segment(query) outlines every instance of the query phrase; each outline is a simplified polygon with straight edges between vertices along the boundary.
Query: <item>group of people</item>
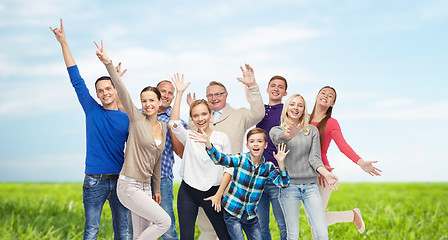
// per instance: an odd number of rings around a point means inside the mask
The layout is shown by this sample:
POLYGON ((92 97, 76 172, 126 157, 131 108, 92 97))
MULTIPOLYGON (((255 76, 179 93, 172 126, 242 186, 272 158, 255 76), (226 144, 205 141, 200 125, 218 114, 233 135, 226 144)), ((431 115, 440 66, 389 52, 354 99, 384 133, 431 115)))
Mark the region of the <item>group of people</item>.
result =
POLYGON ((173 173, 174 153, 183 159, 180 171, 182 179, 177 196, 177 207, 180 239, 194 239, 196 219, 201 233, 200 239, 246 239, 271 239, 269 227, 269 213, 271 206, 280 232, 280 239, 299 239, 299 205, 302 200, 314 239, 328 239, 327 226, 339 222, 354 222, 359 232, 363 232, 365 228, 359 209, 340 212, 325 212, 332 189, 338 189, 338 178, 333 174, 326 153, 332 139, 344 154, 371 176, 379 176, 381 171, 373 165, 377 161, 365 161, 356 154, 345 141, 338 123, 331 115, 336 99, 336 90, 328 86, 319 90, 312 113, 308 114, 305 100, 300 94, 294 94, 282 104, 283 97, 287 96, 287 80, 279 75, 270 79, 267 89, 269 104, 264 104, 251 67, 247 64, 241 68, 243 75, 239 80, 245 87, 250 107, 235 109, 227 103, 228 92, 223 84, 215 81, 210 82, 206 89, 206 99, 195 99, 195 95, 188 94, 189 116, 188 123, 180 119, 181 99, 189 84, 184 81, 184 75, 175 74, 171 81, 163 80, 155 86, 144 87, 140 94, 141 108, 135 106, 121 78, 127 70, 121 70, 121 63, 115 67, 106 52, 102 40, 95 54, 108 70, 109 76, 100 77, 95 83, 96 94, 102 105, 91 96, 70 51, 61 19, 59 28, 51 29, 61 46, 65 63, 73 86, 86 116, 86 130, 87 146, 83 192, 85 215, 84 239, 97 239, 103 205, 108 199, 112 214, 115 239, 179 239, 175 226, 175 217, 173 209, 173 173), (244 138, 249 152, 242 154, 244 138))

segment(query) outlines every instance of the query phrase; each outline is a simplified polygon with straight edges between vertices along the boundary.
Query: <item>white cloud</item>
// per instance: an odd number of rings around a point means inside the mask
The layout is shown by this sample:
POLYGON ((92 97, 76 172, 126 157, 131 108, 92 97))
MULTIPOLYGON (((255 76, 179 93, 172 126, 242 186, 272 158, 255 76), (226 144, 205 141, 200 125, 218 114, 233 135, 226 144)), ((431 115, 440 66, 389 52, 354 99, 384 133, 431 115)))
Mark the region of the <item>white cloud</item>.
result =
POLYGON ((358 111, 354 112, 350 111, 345 111, 343 107, 339 109, 340 113, 339 118, 348 121, 357 121, 361 120, 378 121, 376 120, 385 121, 400 121, 409 122, 425 120, 429 121, 434 120, 434 116, 440 119, 448 118, 448 112, 441 110, 444 109, 448 109, 448 101, 436 102, 427 102, 416 105, 410 104, 415 101, 408 100, 404 101, 403 99, 390 99, 382 102, 374 103, 366 107, 357 107, 358 111), (387 102, 392 103, 390 106, 386 105, 387 102))
POLYGON ((309 29, 303 29, 294 27, 290 27, 281 25, 275 26, 261 27, 257 27, 247 30, 243 29, 239 32, 239 36, 229 36, 223 40, 223 45, 227 48, 233 51, 244 51, 263 48, 269 47, 271 46, 307 40, 318 37, 321 33, 315 30, 309 29))

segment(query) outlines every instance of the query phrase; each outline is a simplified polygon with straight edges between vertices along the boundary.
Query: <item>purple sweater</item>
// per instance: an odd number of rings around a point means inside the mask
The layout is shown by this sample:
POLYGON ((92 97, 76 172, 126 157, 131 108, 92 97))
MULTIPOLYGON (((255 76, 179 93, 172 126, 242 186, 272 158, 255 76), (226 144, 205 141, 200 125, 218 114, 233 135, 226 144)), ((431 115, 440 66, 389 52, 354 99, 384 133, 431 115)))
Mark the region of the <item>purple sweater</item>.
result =
POLYGON ((263 153, 264 158, 268 161, 270 161, 275 164, 278 168, 278 164, 276 160, 273 156, 273 151, 277 152, 276 147, 269 136, 269 133, 272 127, 281 125, 280 124, 280 120, 283 107, 283 106, 282 102, 281 104, 273 105, 265 105, 265 117, 255 126, 264 130, 265 130, 268 135, 268 146, 263 153))

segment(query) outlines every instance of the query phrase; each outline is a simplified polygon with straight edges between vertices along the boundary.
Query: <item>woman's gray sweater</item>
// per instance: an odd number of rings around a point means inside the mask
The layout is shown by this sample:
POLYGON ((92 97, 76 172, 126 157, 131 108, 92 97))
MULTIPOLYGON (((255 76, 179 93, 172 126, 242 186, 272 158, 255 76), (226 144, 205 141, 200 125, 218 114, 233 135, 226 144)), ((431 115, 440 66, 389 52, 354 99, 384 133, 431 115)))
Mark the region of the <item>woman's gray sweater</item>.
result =
POLYGON ((271 129, 269 133, 271 139, 277 148, 279 143, 286 143, 286 150, 290 150, 285 159, 285 166, 290 177, 290 183, 295 184, 300 184, 317 183, 318 174, 317 169, 319 167, 324 166, 321 159, 321 153, 319 135, 318 129, 314 126, 312 126, 308 135, 304 135, 306 131, 301 131, 295 136, 292 139, 288 140, 284 137, 285 129, 279 126, 276 126, 271 129))

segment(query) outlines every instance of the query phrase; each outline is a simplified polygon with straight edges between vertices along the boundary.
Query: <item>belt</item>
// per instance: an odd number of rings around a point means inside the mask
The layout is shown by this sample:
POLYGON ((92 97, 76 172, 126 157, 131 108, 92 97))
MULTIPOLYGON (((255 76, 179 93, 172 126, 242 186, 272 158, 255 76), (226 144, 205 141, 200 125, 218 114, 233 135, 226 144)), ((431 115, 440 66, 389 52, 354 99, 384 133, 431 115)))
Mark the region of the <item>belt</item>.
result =
POLYGON ((118 179, 119 175, 117 174, 85 174, 88 176, 101 179, 118 179))

